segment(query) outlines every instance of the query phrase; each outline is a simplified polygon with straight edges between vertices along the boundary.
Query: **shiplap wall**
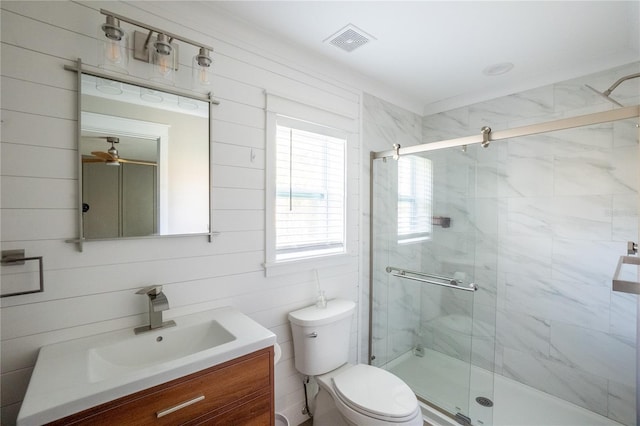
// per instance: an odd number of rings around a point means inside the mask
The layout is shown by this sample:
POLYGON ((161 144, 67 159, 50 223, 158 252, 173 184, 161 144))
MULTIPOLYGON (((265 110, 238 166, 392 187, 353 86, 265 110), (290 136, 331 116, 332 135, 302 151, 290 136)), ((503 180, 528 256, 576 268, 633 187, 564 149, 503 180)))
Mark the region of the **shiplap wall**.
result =
MULTIPOLYGON (((24 248, 28 256, 44 256, 45 293, 5 298, 1 300, 1 395, 2 425, 13 425, 41 345, 144 324, 147 318, 147 301, 133 292, 148 284, 162 284, 171 305, 170 317, 231 304, 276 333, 284 354, 276 370, 276 407, 295 425, 306 419, 301 413, 304 398, 300 376, 295 372, 287 312, 310 304, 315 298, 314 271, 264 278, 264 157, 265 136, 264 89, 269 90, 359 119, 362 90, 353 85, 353 76, 345 74, 345 80, 327 76, 326 65, 318 64, 323 74, 313 74, 314 63, 304 57, 297 65, 269 55, 222 32, 241 28, 203 3, 179 2, 1 2, 2 125, 1 130, 1 250, 24 248), (213 91, 221 103, 213 111, 213 230, 220 232, 212 244, 203 237, 183 237, 146 240, 87 242, 82 253, 64 240, 77 237, 77 170, 75 145, 76 95, 75 73, 62 69, 80 56, 89 66, 95 66, 97 28, 105 19, 99 12, 100 7, 215 47, 213 91)), ((321 283, 328 296, 359 300, 361 259, 356 255, 348 263, 329 268, 318 268, 321 283)), ((196 48, 182 47, 177 87, 189 89, 191 57, 196 48)), ((359 143, 349 149, 349 167, 361 169, 359 143)), ((131 60, 131 76, 144 78, 150 65, 131 60)), ((348 195, 358 200, 361 190, 359 179, 352 178, 348 195)), ((353 318, 352 361, 357 358, 357 320, 353 318)), ((358 223, 350 223, 357 235, 361 234, 358 223)))

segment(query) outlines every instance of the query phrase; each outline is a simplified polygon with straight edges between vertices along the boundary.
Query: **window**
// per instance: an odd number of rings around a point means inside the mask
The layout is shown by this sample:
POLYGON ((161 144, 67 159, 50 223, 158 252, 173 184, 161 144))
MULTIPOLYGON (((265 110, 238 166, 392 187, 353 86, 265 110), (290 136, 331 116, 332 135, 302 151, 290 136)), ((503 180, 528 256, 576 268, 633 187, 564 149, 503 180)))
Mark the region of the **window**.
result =
POLYGON ((430 237, 432 225, 431 221, 432 211, 432 175, 431 160, 417 156, 404 156, 398 159, 398 201, 397 205, 398 227, 398 243, 406 243, 424 241, 430 237))
POLYGON ((345 179, 346 135, 334 129, 284 117, 276 116, 275 184, 275 261, 283 261, 345 252, 345 179))
POLYGON ((350 187, 348 183, 358 183, 359 163, 357 138, 359 127, 358 116, 359 104, 327 94, 320 90, 311 89, 300 95, 306 100, 297 99, 266 91, 265 120, 266 129, 265 198, 265 261, 263 265, 266 276, 276 276, 357 262, 358 220, 359 189, 357 185, 350 187))

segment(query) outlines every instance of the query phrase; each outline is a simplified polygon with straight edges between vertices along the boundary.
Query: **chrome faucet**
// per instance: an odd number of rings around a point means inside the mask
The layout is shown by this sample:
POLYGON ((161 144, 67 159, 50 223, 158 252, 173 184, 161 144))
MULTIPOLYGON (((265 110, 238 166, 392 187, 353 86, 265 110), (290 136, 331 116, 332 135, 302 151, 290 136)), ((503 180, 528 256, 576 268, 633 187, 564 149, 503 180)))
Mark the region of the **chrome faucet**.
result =
POLYGON ((163 322, 162 316, 162 312, 169 309, 169 305, 168 300, 162 291, 162 286, 150 286, 141 289, 136 292, 136 294, 147 295, 149 304, 149 325, 138 327, 134 329, 135 334, 137 334, 156 329, 174 326, 177 324, 172 320, 163 322))

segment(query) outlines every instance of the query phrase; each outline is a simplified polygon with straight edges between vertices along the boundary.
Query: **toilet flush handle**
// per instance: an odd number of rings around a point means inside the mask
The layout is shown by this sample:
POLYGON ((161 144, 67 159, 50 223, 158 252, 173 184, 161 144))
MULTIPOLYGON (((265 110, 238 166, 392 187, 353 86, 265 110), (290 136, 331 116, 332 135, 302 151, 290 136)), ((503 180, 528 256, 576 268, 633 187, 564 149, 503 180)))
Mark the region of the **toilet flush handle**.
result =
POLYGON ((308 336, 306 337, 311 338, 317 338, 318 336, 317 332, 313 332, 306 335, 308 336))

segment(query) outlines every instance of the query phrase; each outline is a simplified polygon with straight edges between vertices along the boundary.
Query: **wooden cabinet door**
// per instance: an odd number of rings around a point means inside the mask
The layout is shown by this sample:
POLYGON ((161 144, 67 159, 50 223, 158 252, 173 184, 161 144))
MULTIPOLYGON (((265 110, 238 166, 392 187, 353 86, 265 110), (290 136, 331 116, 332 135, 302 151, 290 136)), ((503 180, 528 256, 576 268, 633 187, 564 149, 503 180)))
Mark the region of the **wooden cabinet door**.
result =
POLYGON ((257 425, 270 425, 274 424, 273 377, 273 348, 269 347, 237 359, 101 405, 50 423, 50 425, 66 425, 106 426, 121 425, 133 426, 144 425, 172 425, 215 424, 252 426, 257 425))

